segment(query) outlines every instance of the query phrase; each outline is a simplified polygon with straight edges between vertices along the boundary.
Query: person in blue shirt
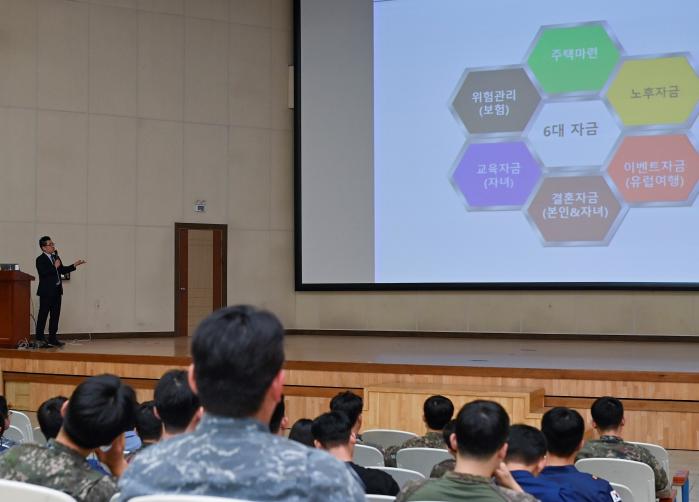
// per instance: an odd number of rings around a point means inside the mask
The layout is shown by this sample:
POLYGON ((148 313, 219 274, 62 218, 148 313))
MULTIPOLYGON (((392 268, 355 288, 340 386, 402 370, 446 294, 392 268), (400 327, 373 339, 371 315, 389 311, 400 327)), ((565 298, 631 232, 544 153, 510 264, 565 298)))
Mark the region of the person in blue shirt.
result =
POLYGON ((620 502, 621 498, 606 480, 578 471, 574 465, 576 454, 582 448, 584 432, 584 421, 582 417, 577 411, 563 407, 555 407, 545 413, 542 419, 541 430, 546 438, 548 454, 545 467, 540 474, 541 479, 569 488, 574 493, 576 502, 620 502))
POLYGON ((508 448, 505 462, 512 475, 526 493, 533 495, 542 502, 574 502, 576 498, 569 488, 538 476, 545 466, 547 449, 546 440, 542 432, 532 426, 521 424, 516 424, 510 427, 508 439, 508 448))

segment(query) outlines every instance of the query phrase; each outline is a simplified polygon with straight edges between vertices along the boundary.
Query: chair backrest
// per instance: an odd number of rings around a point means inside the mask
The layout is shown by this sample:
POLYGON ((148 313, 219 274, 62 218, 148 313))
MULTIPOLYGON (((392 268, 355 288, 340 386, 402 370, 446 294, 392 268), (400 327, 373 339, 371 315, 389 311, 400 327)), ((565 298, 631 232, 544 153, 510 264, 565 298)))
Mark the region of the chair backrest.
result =
POLYGON ((629 488, 625 485, 617 483, 610 482, 610 484, 620 497, 622 502, 634 502, 633 494, 629 488))
POLYGON ((158 494, 156 495, 140 496, 129 499, 130 502, 221 502, 225 501, 228 502, 251 502, 243 499, 235 499, 224 497, 218 497, 200 495, 158 494))
POLYGON ((669 478, 670 476, 671 478, 669 455, 666 449, 659 445, 647 443, 638 442, 634 442, 628 441, 628 443, 634 444, 645 448, 656 458, 665 471, 669 478))
POLYGON ((429 477, 435 465, 445 460, 454 458, 448 450, 442 449, 418 447, 420 448, 406 448, 399 450, 396 454, 396 463, 397 467, 403 468, 419 472, 426 477, 429 477))
POLYGON ((14 425, 10 425, 8 429, 6 429, 3 435, 4 438, 8 439, 17 443, 22 443, 27 442, 23 431, 18 427, 14 425))
POLYGON ((387 495, 367 494, 366 493, 365 500, 367 502, 380 502, 384 501, 389 502, 393 501, 397 498, 396 497, 387 495))
POLYGON ((425 476, 420 473, 419 472, 401 468, 385 467, 370 467, 371 469, 375 469, 380 470, 387 473, 391 475, 399 486, 402 489, 405 484, 410 481, 415 480, 420 480, 425 479, 425 476))
POLYGON ((19 428, 23 433, 25 438, 25 442, 34 442, 34 438, 33 429, 31 422, 28 416, 21 412, 13 410, 9 411, 10 424, 15 426, 19 428))
POLYGON ((47 443, 47 439, 46 438, 41 430, 42 429, 38 426, 34 428, 33 432, 34 438, 34 442, 35 442, 40 445, 43 445, 47 443))
POLYGON ((0 479, 0 494, 2 494, 2 500, 28 502, 76 502, 74 498, 62 492, 44 487, 27 483, 0 479))
POLYGON ((410 432, 397 430, 383 429, 374 429, 370 430, 362 431, 362 440, 366 443, 375 444, 385 448, 391 446, 399 446, 409 439, 418 437, 418 435, 410 432))
POLYGON ((629 488, 633 496, 634 502, 655 502, 654 474, 651 468, 647 465, 643 463, 629 460, 610 458, 591 458, 578 460, 575 465, 578 470, 592 474, 608 481, 625 485, 629 488))
POLYGON ((380 450, 374 447, 358 444, 354 445, 353 460, 354 463, 364 467, 381 467, 385 466, 384 457, 380 450))

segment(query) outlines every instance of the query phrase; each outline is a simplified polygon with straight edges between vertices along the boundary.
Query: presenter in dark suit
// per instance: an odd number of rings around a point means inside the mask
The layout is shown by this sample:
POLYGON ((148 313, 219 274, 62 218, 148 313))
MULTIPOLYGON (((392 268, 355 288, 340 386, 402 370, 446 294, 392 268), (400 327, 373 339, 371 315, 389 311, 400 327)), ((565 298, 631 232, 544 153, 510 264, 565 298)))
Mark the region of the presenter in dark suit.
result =
POLYGON ((40 305, 36 323, 36 341, 39 347, 62 347, 65 343, 58 341, 57 335, 61 306, 61 300, 63 292, 62 283, 60 275, 75 271, 77 267, 87 262, 79 260, 68 266, 63 265, 53 242, 49 236, 44 236, 38 242, 43 253, 36 258, 36 266, 39 277, 39 282, 37 293, 40 299, 40 305), (48 342, 44 336, 44 330, 47 318, 50 314, 48 342))

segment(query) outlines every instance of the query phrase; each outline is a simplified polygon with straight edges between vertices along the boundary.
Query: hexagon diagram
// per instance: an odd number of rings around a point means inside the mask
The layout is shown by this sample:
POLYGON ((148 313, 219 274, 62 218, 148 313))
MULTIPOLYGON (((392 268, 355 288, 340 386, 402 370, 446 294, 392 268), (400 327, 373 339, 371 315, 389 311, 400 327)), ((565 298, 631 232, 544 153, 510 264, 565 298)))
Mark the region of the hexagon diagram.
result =
POLYGON ((527 62, 542 89, 549 94, 577 93, 582 92, 597 92, 603 88, 620 57, 620 51, 601 23, 591 23, 568 27, 543 27, 536 38, 527 62))
POLYGON ((661 124, 683 124, 688 120, 699 98, 699 78, 684 54, 679 56, 637 59, 631 59, 623 62, 606 95, 625 126, 639 126, 661 124))
POLYGON ((620 129, 606 105, 600 100, 582 101, 552 102, 544 104, 529 130, 528 137, 534 150, 544 165, 549 168, 574 168, 594 166, 602 166, 619 137, 620 129))
POLYGON ((488 70, 472 70, 465 73, 452 102, 452 109, 462 122, 470 134, 503 133, 519 132, 524 130, 541 98, 539 94, 523 68, 507 68, 488 70))
POLYGON ((607 245, 623 215, 622 207, 602 175, 587 176, 553 177, 544 179, 527 210, 527 214, 540 233, 545 245, 549 246, 562 245, 607 245))
POLYGON ((683 135, 629 136, 622 141, 608 168, 609 175, 626 202, 637 205, 685 205, 691 203, 690 196, 699 179, 699 155, 687 137, 683 135))
POLYGON ((496 143, 479 143, 471 144, 467 147, 452 174, 452 184, 464 197, 469 209, 518 209, 525 203, 541 176, 541 169, 523 142, 500 142, 496 143))

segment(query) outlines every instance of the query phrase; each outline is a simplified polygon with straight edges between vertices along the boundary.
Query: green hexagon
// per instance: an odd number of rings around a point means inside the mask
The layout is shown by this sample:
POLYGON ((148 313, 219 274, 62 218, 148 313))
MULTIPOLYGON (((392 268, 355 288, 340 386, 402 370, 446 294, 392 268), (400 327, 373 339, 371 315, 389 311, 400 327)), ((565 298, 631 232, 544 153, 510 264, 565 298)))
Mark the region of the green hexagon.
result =
POLYGON ((682 124, 689 118, 699 98, 699 78, 685 56, 676 56, 625 60, 607 92, 607 97, 626 126, 633 126, 673 124, 682 124))
POLYGON ((602 89, 620 58, 619 50, 601 24, 586 24, 572 27, 549 27, 542 29, 528 60, 528 64, 544 91, 550 94, 595 91, 602 89))

